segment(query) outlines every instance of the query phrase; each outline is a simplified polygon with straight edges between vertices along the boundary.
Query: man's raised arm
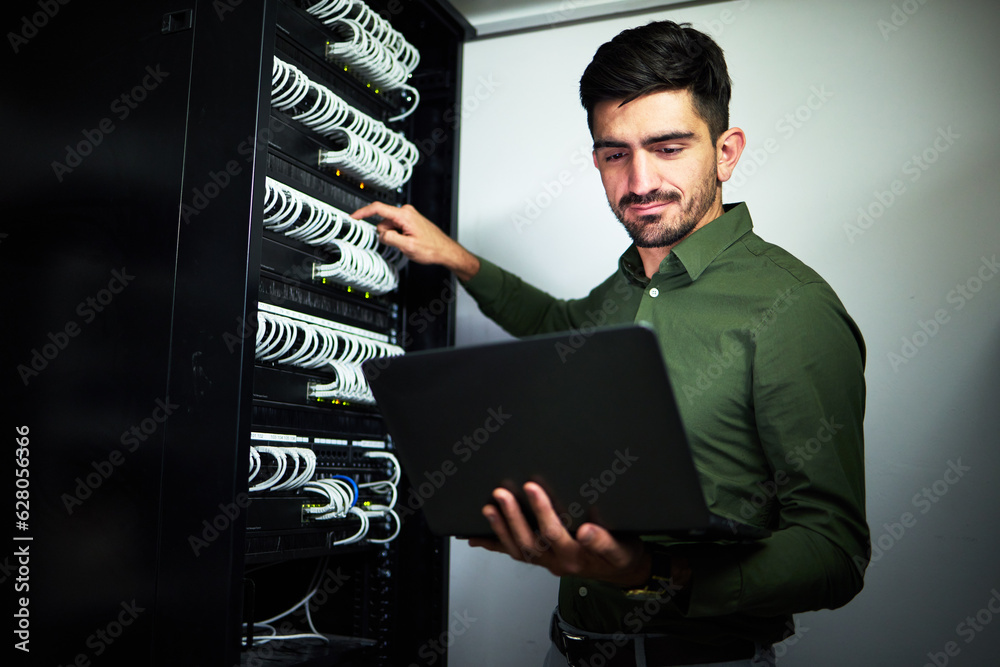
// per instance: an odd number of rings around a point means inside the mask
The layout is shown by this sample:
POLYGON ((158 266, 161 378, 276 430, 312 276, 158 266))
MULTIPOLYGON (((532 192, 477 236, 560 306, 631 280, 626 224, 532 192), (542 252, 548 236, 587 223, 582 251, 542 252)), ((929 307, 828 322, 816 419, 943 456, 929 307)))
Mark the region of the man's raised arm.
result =
POLYGON ((437 226, 408 204, 401 207, 396 207, 376 201, 352 213, 351 217, 357 220, 378 214, 382 219, 377 225, 380 240, 386 245, 398 248, 406 257, 420 264, 435 264, 443 266, 455 273, 458 278, 464 282, 472 278, 480 269, 480 260, 446 234, 437 226))

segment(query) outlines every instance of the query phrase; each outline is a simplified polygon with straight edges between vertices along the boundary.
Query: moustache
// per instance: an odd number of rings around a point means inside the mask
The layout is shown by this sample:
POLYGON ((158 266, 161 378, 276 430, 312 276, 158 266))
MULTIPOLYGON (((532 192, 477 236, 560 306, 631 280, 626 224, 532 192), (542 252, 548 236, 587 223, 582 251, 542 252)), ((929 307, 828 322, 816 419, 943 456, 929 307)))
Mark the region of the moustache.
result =
POLYGON ((645 205, 653 203, 660 203, 681 202, 681 195, 678 191, 666 192, 657 190, 643 195, 639 195, 630 192, 620 198, 618 206, 621 211, 632 205, 645 205))

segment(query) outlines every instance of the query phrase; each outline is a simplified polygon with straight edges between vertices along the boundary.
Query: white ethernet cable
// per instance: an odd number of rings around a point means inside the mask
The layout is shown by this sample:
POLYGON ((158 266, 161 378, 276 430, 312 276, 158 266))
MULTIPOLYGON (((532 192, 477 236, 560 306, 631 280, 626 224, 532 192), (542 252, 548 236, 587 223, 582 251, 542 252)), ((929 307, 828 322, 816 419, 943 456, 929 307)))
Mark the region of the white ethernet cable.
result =
POLYGON ((287 462, 283 450, 285 448, 261 445, 254 447, 259 454, 268 454, 275 460, 276 466, 276 472, 269 478, 249 488, 250 493, 262 491, 272 488, 284 475, 287 469, 287 462))
POLYGON ((394 518, 395 529, 392 534, 385 538, 375 538, 369 537, 368 541, 372 543, 388 543, 395 539, 400 534, 402 523, 400 517, 392 508, 385 506, 372 504, 366 510, 375 515, 385 516, 390 515, 394 518))
MULTIPOLYGON (((303 599, 284 612, 265 620, 254 624, 255 628, 261 628, 267 630, 271 634, 260 637, 255 637, 253 641, 254 646, 262 645, 272 641, 280 641, 296 639, 317 639, 329 644, 329 638, 319 633, 313 622, 309 605, 311 598, 318 592, 322 577, 321 572, 325 571, 327 559, 323 558, 318 564, 309 591, 303 599), (302 606, 311 633, 296 633, 279 635, 277 630, 272 624, 290 615, 302 606)), ((247 624, 243 623, 244 641, 246 637, 247 624)))
POLYGON ((287 113, 320 134, 339 140, 345 146, 338 150, 320 152, 320 165, 335 165, 363 181, 368 180, 386 188, 399 188, 409 180, 414 166, 419 158, 419 149, 400 133, 390 129, 383 123, 361 112, 348 104, 328 88, 311 80, 298 68, 275 57, 273 60, 271 102, 274 107, 287 113))
POLYGON ((248 483, 253 481, 262 468, 260 453, 270 455, 276 462, 276 472, 267 479, 249 488, 250 492, 289 490, 297 489, 305 485, 314 475, 316 467, 316 455, 311 449, 295 447, 258 445, 250 447, 251 467, 248 483), (285 482, 280 481, 288 471, 288 462, 290 458, 293 462, 294 467, 285 482))
POLYGON ((412 96, 412 106, 405 112, 390 119, 394 121, 404 118, 413 112, 419 104, 419 92, 407 82, 420 61, 419 51, 385 20, 360 0, 320 0, 306 10, 333 30, 340 39, 331 39, 327 48, 327 59, 336 60, 354 68, 362 77, 388 90, 403 89, 412 96))
POLYGON ((320 370, 334 374, 333 382, 311 385, 310 393, 314 398, 335 399, 374 405, 374 399, 361 367, 362 362, 370 359, 403 354, 403 349, 396 345, 339 329, 334 324, 261 303, 258 310, 258 325, 256 335, 256 356, 258 360, 292 365, 300 368, 320 370))
POLYGON ((406 261, 399 249, 381 244, 378 239, 376 227, 367 221, 353 219, 346 213, 267 176, 264 210, 264 225, 266 229, 339 254, 337 261, 329 264, 317 264, 314 268, 314 278, 325 278, 378 295, 390 292, 398 287, 400 266, 406 261))
POLYGON ((251 446, 250 451, 250 466, 248 482, 252 482, 261 469, 261 458, 255 446, 251 446))
POLYGON ((289 447, 283 447, 285 455, 295 460, 295 467, 289 477, 286 481, 271 487, 272 491, 297 489, 308 483, 312 478, 315 472, 317 461, 315 452, 309 448, 289 447), (302 469, 301 473, 296 474, 301 460, 302 465, 302 469))
POLYGON ((390 495, 389 505, 374 504, 368 505, 365 509, 374 516, 392 516, 395 523, 395 530, 389 537, 378 539, 369 537, 367 541, 375 543, 386 543, 396 539, 401 529, 402 521, 394 509, 398 495, 397 487, 401 478, 401 468, 398 460, 392 453, 383 451, 368 451, 365 456, 372 458, 386 458, 392 463, 392 472, 389 479, 359 484, 359 488, 369 488, 378 493, 386 493, 390 495))
POLYGON ((396 289, 399 284, 399 272, 380 255, 373 251, 336 241, 331 242, 336 245, 340 253, 338 260, 329 264, 316 265, 313 272, 315 277, 330 278, 340 283, 358 287, 377 295, 386 294, 396 289))
POLYGON ((355 543, 365 538, 371 525, 368 514, 356 505, 358 498, 357 485, 352 482, 353 486, 345 482, 341 475, 332 477, 314 480, 304 486, 302 490, 324 496, 328 501, 326 505, 317 507, 307 507, 303 510, 317 520, 343 519, 350 515, 356 516, 361 522, 357 532, 343 539, 329 542, 328 546, 337 546, 355 543))
MULTIPOLYGON (((304 507, 303 511, 317 521, 343 519, 353 515, 360 520, 359 530, 344 539, 329 542, 329 547, 354 543, 366 538, 373 543, 386 543, 395 539, 400 533, 402 521, 394 509, 398 496, 397 487, 401 477, 401 469, 397 458, 392 453, 379 451, 365 452, 367 457, 388 459, 392 465, 392 471, 388 479, 364 483, 358 483, 342 474, 314 480, 317 459, 314 451, 307 448, 259 445, 251 447, 251 472, 249 481, 253 480, 262 468, 260 453, 271 456, 276 462, 276 471, 269 478, 249 488, 250 493, 300 489, 304 492, 317 494, 326 498, 326 504, 304 507), (395 529, 387 538, 368 538, 371 518, 392 517, 395 529), (391 496, 388 505, 374 504, 359 508, 360 490, 364 488, 391 496), (278 483, 288 471, 287 459, 294 460, 294 466, 286 481, 278 483)), ((276 619, 270 619, 257 625, 264 625, 276 619)))
POLYGON ((370 452, 366 454, 373 457, 381 455, 392 460, 394 467, 393 473, 388 480, 378 480, 373 482, 359 483, 359 488, 370 488, 375 492, 389 494, 390 498, 387 509, 393 509, 397 501, 398 485, 401 475, 398 461, 392 454, 385 452, 370 452))
POLYGON ((388 156, 372 144, 356 134, 347 130, 340 130, 337 135, 345 144, 344 148, 332 150, 320 150, 319 155, 319 165, 336 167, 347 172, 363 181, 366 180, 384 188, 391 189, 399 188, 409 180, 412 174, 413 163, 403 163, 388 156))
POLYGON ((334 477, 313 480, 304 485, 303 491, 315 493, 323 496, 328 500, 324 506, 308 507, 304 508, 305 512, 317 520, 326 520, 338 518, 346 518, 351 508, 355 506, 358 498, 355 485, 349 484, 339 477, 334 477))

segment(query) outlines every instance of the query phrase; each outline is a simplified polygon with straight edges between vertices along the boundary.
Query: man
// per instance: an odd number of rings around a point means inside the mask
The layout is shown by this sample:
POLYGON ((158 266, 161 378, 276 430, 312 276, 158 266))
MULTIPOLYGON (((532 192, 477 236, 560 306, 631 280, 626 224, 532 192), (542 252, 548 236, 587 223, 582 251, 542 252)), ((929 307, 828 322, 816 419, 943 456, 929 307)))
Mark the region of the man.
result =
MULTIPOLYGON (((530 482, 523 488, 540 527, 534 532, 509 491, 495 490, 496 505, 482 508, 497 538, 470 542, 545 567, 562 578, 547 665, 773 665, 773 644, 792 633, 791 613, 842 606, 860 591, 868 555, 863 476, 864 346, 860 333, 829 286, 801 261, 755 236, 746 204, 722 206, 722 183, 731 177, 746 142, 743 130, 728 127, 730 81, 721 49, 707 36, 687 26, 664 21, 625 31, 599 49, 581 79, 580 90, 594 142, 593 157, 612 209, 633 239, 615 273, 583 299, 557 300, 461 247, 408 205, 398 209, 375 202, 353 216, 381 215, 380 238, 417 262, 442 264, 455 272, 486 314, 517 336, 592 326, 587 313, 604 312, 610 324, 649 321, 657 331, 707 502, 714 512, 773 530, 772 536, 755 544, 683 543, 662 536, 620 541, 595 524, 583 524, 573 536, 566 531, 541 488, 530 482)), ((620 389, 627 391, 627 368, 620 389)))

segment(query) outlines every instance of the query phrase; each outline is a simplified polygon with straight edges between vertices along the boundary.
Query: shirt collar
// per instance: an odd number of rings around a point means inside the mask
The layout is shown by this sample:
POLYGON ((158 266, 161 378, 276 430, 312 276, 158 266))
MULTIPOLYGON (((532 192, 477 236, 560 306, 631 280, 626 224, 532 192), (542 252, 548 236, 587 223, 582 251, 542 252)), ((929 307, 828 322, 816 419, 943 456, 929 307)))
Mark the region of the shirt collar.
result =
MULTIPOLYGON (((686 272, 692 281, 696 280, 717 257, 741 237, 752 229, 752 222, 748 208, 744 202, 733 204, 724 204, 724 214, 700 228, 675 246, 659 267, 658 273, 670 275, 686 272)), ((638 251, 633 243, 622 255, 619 262, 620 270, 633 282, 644 286, 648 283, 638 251)))

